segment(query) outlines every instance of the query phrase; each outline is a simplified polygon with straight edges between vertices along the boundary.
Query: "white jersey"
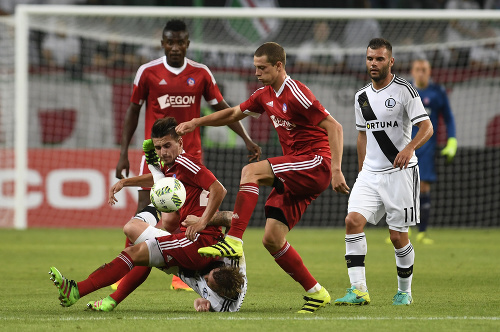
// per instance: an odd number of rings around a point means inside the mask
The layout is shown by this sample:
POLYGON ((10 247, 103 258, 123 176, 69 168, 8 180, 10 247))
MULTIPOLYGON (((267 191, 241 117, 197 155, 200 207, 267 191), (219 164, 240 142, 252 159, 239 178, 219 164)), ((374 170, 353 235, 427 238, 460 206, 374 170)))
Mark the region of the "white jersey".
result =
POLYGON ((180 268, 178 276, 197 293, 202 297, 210 301, 211 311, 220 312, 236 312, 240 309, 247 291, 247 283, 245 257, 244 256, 238 259, 224 257, 219 260, 227 266, 235 266, 239 267, 240 271, 244 276, 244 285, 242 286, 242 290, 236 298, 230 299, 219 295, 209 288, 203 275, 197 274, 193 276, 186 276, 180 268))
MULTIPOLYGON (((412 126, 429 118, 416 89, 405 79, 393 75, 391 82, 386 87, 375 91, 372 82, 356 92, 355 99, 356 129, 360 131, 366 131, 367 137, 366 154, 362 168, 372 172, 387 173, 400 170, 392 166, 397 154, 411 141, 412 126)), ((415 153, 409 163, 409 167, 416 166, 418 161, 415 153)))

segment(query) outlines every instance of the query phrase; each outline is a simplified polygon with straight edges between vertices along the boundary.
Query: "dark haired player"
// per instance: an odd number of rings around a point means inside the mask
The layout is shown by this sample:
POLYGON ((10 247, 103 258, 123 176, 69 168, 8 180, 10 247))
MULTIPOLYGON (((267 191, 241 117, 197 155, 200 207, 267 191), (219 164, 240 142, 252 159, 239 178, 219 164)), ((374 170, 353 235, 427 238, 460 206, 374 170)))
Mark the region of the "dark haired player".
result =
POLYGON ((432 136, 433 128, 417 91, 409 82, 391 73, 394 62, 391 42, 381 38, 374 38, 369 42, 366 52, 366 66, 371 82, 355 93, 355 107, 356 127, 358 131, 357 146, 359 173, 349 198, 345 240, 346 248, 345 258, 351 285, 344 297, 335 300, 335 305, 362 305, 370 303, 365 274, 365 257, 367 253, 367 244, 364 228, 367 223, 377 224, 384 214, 389 228, 390 238, 395 250, 398 286, 398 290, 393 299, 393 305, 408 305, 412 304, 411 286, 415 253, 408 237, 408 229, 419 222, 419 179, 418 160, 414 152, 432 136), (412 140, 411 133, 413 124, 420 129, 412 140))
MULTIPOLYGON (((163 164, 162 173, 166 176, 175 177, 184 184, 186 191, 186 201, 179 211, 180 221, 184 221, 189 214, 199 218, 197 224, 204 225, 204 231, 200 232, 191 240, 187 238, 187 234, 194 234, 193 225, 187 226, 180 224, 180 233, 172 234, 154 227, 150 224, 159 220, 156 210, 148 206, 127 224, 127 236, 135 241, 135 245, 127 247, 117 258, 99 268, 86 279, 80 282, 67 279, 53 266, 50 270, 51 278, 58 289, 62 306, 71 306, 82 297, 103 287, 110 285, 123 277, 140 281, 136 287, 146 279, 152 267, 158 267, 165 270, 178 267, 181 278, 189 283, 203 298, 195 301, 195 308, 199 311, 215 310, 220 311, 239 311, 246 289, 246 280, 244 262, 241 267, 235 262, 227 261, 218 262, 213 259, 200 256, 197 251, 201 247, 215 243, 223 237, 220 227, 209 224, 220 205, 226 193, 225 189, 217 180, 213 174, 194 157, 183 152, 183 141, 174 131, 177 123, 173 117, 158 119, 152 127, 152 138, 155 149, 163 164), (205 271, 200 274, 196 275, 193 271, 205 271), (220 267, 229 264, 229 269, 220 267), (144 275, 144 279, 137 278, 144 275)), ((122 179, 110 189, 109 204, 116 203, 115 194, 125 186, 153 186, 153 174, 149 173, 137 177, 122 179)), ((92 309, 104 311, 112 311, 118 302, 109 297, 98 303, 89 303, 92 309)))

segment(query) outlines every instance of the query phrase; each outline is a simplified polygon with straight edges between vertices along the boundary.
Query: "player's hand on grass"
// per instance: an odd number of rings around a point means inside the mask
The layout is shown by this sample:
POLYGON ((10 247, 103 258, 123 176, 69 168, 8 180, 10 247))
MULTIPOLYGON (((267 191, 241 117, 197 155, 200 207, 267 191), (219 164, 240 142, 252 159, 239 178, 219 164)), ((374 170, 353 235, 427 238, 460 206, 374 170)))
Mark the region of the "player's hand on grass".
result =
POLYGON ((447 160, 448 163, 452 162, 456 154, 457 148, 457 141, 455 137, 451 137, 447 139, 447 144, 443 150, 441 150, 441 154, 442 156, 446 156, 447 160))
POLYGON ((339 170, 332 172, 332 182, 331 180, 332 187, 337 193, 348 194, 350 189, 346 183, 343 173, 339 170))
POLYGON ((197 233, 205 229, 206 227, 206 223, 204 222, 199 221, 187 227, 185 234, 186 234, 186 238, 192 241, 194 241, 197 233))
POLYGON ((207 300, 203 298, 198 298, 194 300, 194 307, 197 312, 208 312, 210 309, 210 302, 207 300))
POLYGON ((114 194, 118 193, 122 188, 123 190, 123 182, 120 180, 111 187, 108 193, 108 203, 111 205, 113 205, 118 201, 114 194))
POLYGON ((129 175, 129 170, 130 166, 128 158, 128 156, 126 156, 120 155, 120 158, 117 164, 116 168, 116 172, 115 174, 116 178, 121 179, 125 178, 124 177, 122 173, 125 169, 125 177, 128 177, 129 175))
POLYGON ((401 168, 399 169, 407 168, 410 161, 414 153, 414 149, 408 146, 406 146, 403 150, 398 153, 394 161, 393 166, 395 168, 401 168))
POLYGON ((260 161, 260 159, 262 152, 260 146, 259 146, 254 142, 250 140, 251 141, 246 142, 246 146, 248 150, 250 152, 249 156, 248 154, 249 162, 256 161, 256 162, 260 161))
POLYGON ((175 129, 177 133, 181 136, 182 136, 188 133, 192 132, 196 129, 196 125, 194 121, 196 119, 192 119, 192 120, 178 124, 176 128, 175 129))

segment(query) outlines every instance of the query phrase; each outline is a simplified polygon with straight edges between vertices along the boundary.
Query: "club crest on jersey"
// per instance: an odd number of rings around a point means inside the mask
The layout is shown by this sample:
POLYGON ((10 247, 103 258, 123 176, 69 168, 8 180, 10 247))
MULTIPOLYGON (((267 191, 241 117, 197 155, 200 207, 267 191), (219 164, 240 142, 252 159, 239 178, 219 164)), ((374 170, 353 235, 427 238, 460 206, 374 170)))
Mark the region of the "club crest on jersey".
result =
POLYGON ((388 108, 394 108, 396 106, 396 102, 395 99, 391 98, 388 98, 385 102, 385 106, 388 108))
POLYGON ((282 109, 284 114, 285 113, 287 112, 287 107, 286 103, 284 103, 282 109))
POLYGON ((275 127, 275 128, 282 127, 287 130, 291 130, 295 128, 297 126, 293 123, 291 123, 291 122, 277 117, 273 115, 270 116, 270 117, 275 127))
POLYGON ((207 299, 208 297, 208 291, 206 287, 204 287, 203 290, 202 294, 203 298, 207 299))
POLYGON ((187 79, 187 85, 191 87, 195 85, 195 81, 194 79, 190 77, 190 78, 187 79))

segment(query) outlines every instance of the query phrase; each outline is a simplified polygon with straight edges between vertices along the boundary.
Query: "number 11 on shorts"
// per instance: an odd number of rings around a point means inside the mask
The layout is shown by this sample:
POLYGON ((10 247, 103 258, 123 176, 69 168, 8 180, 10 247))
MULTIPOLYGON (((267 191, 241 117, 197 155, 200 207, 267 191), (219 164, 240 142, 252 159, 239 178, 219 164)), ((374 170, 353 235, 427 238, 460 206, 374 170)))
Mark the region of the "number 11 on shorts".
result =
MULTIPOLYGON (((414 207, 410 207, 411 215, 411 222, 415 221, 414 220, 414 207)), ((409 222, 408 221, 408 208, 404 208, 405 214, 405 223, 409 222)))

